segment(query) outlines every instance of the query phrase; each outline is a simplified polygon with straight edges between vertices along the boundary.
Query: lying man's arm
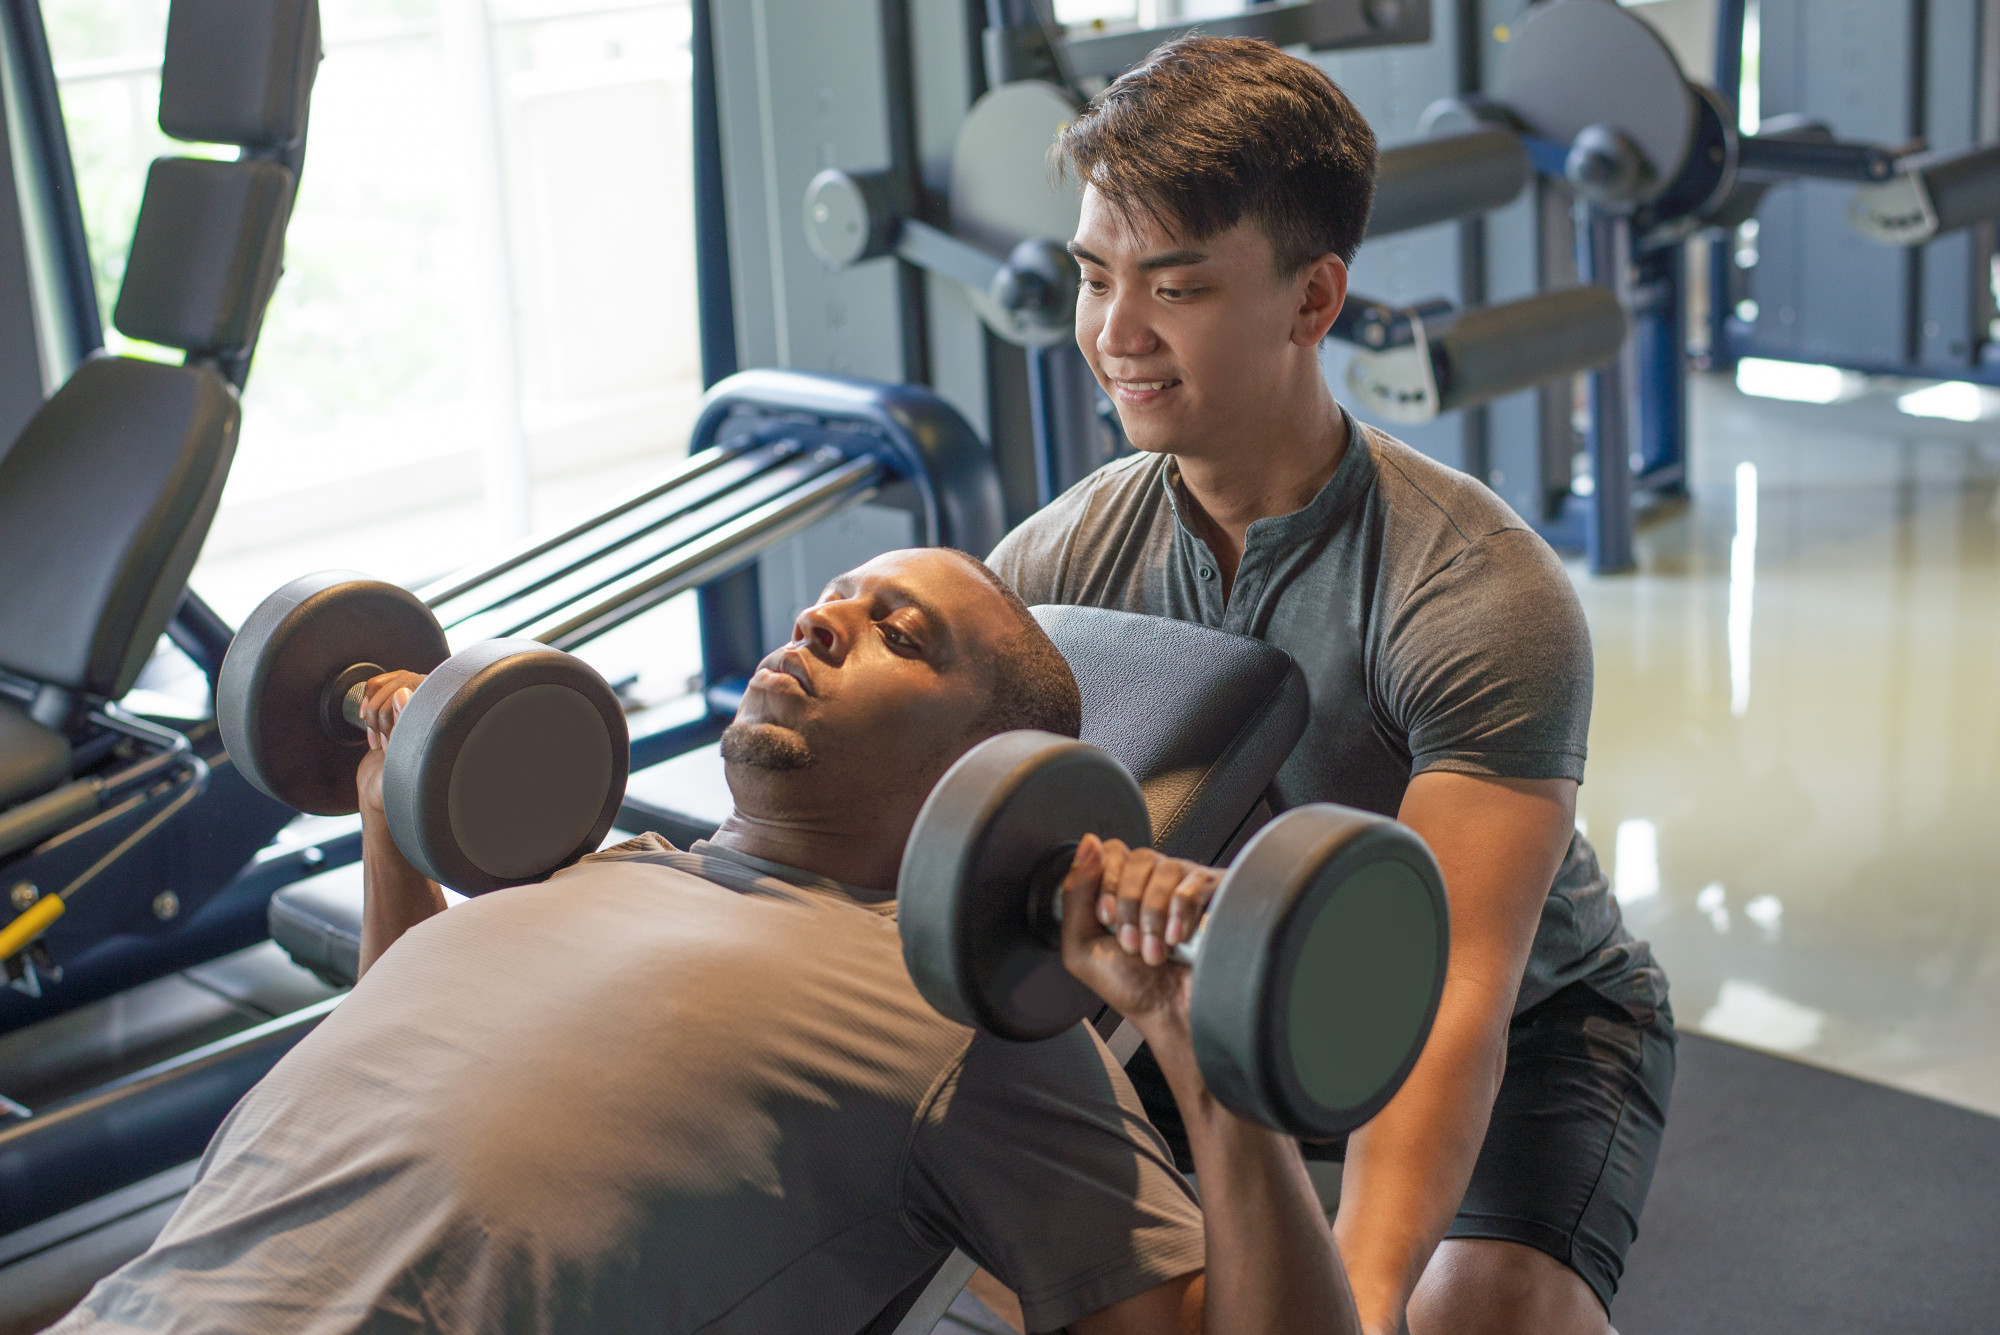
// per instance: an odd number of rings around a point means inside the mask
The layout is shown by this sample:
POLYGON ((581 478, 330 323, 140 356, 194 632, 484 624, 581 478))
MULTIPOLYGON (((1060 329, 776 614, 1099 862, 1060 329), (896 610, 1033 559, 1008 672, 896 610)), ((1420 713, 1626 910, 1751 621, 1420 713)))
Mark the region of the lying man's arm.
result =
POLYGON ((1413 778, 1398 815, 1428 843, 1443 872, 1451 915, 1451 950, 1446 986, 1426 1049, 1401 1091, 1376 1118, 1348 1139, 1336 1233, 1371 1335, 1403 1331, 1410 1295, 1458 1208, 1476 1162, 1504 1070, 1508 1026, 1544 900, 1573 833, 1576 783, 1568 779, 1513 780, 1434 771, 1413 778))
POLYGON ((410 864, 390 835, 383 806, 382 775, 388 736, 422 676, 406 672, 390 672, 370 680, 361 713, 370 744, 356 772, 363 838, 364 907, 357 974, 364 974, 404 931, 447 907, 441 889, 410 864))
POLYGON ((1207 1271, 1164 1284, 1072 1323, 1076 1335, 1140 1335, 1146 1333, 1358 1332, 1360 1324, 1338 1255, 1295 1141, 1239 1118, 1219 1105, 1205 1085, 1194 1056, 1188 1010, 1191 970, 1165 957, 1166 949, 1191 934, 1219 878, 1212 869, 1086 836, 1064 885, 1064 957, 1069 969, 1137 1027, 1151 1046, 1184 1117, 1201 1187, 1207 1271), (1117 919, 1117 899, 1139 900, 1147 930, 1114 936, 1105 926, 1117 919))

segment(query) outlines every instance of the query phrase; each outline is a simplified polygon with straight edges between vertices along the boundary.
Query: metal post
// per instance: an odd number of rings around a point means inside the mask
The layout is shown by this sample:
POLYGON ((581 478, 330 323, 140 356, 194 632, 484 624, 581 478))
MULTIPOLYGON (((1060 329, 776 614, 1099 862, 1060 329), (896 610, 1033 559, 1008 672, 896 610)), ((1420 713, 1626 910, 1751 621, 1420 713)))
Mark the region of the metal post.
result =
POLYGON ((1056 419, 1054 374, 1051 358, 1057 349, 1044 347, 1026 349, 1027 382, 1037 493, 1037 507, 1046 506, 1060 493, 1066 483, 1062 462, 1058 457, 1060 428, 1056 419))
MULTIPOLYGON (((1708 234, 1708 342, 1706 368, 1727 369, 1736 360, 1730 345, 1728 322, 1732 312, 1730 297, 1734 232, 1710 230, 1708 234)), ((1731 107, 1737 107, 1740 99, 1744 29, 1748 0, 1719 0, 1717 7, 1717 29, 1715 55, 1715 86, 1731 107)))
MULTIPOLYGON (((1627 336, 1615 361, 1592 374, 1589 443, 1594 491, 1586 515, 1586 552, 1593 575, 1622 573, 1634 569, 1632 454, 1640 435, 1636 418, 1638 403, 1638 363, 1640 339, 1627 336)), ((1632 308, 1632 231, 1629 218, 1596 210, 1578 201, 1579 269, 1584 280, 1610 288, 1629 312, 1632 308)))

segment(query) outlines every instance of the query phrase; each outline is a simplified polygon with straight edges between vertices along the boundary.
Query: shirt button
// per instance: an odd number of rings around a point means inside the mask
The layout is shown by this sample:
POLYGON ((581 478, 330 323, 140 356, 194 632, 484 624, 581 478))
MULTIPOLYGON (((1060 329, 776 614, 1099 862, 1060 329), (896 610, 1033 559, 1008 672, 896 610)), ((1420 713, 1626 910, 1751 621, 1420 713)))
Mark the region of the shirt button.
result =
POLYGON ((1215 578, 1215 571, 1211 566, 1203 565, 1198 568, 1198 575, 1201 580, 1206 581, 1211 580, 1215 578))

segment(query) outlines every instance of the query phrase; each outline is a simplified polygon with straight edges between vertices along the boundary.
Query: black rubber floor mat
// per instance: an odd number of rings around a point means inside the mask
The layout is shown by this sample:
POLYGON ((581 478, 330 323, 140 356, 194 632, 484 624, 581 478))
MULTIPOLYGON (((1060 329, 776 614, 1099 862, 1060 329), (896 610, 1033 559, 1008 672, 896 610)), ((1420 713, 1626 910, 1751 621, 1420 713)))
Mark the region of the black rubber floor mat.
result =
POLYGON ((1621 1335, 1875 1335, 1943 1335, 2000 1330, 2000 1119, 1714 1040, 1684 1034, 1661 1161, 1612 1316, 1621 1335))

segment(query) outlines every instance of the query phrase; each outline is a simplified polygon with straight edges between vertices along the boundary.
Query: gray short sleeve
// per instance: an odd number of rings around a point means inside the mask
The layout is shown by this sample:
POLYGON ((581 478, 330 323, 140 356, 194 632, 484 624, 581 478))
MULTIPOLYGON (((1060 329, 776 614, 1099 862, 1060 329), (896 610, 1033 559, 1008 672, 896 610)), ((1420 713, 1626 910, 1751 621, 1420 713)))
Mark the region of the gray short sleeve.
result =
POLYGON ((1592 656, 1588 629, 1578 598, 1558 560, 1533 533, 1513 528, 1482 537, 1410 593, 1396 611, 1391 631, 1384 637, 1379 685, 1387 712, 1407 734, 1412 774, 1440 770, 1498 777, 1583 779, 1592 692, 1592 656))
POLYGON ((929 1245, 960 1247, 1018 1294, 1029 1329, 1047 1332, 1204 1266, 1204 1235, 1198 1205, 1116 1061, 1087 1027, 1080 1025, 1053 1039, 1023 1045, 979 1034, 959 1067, 942 1081, 917 1125, 906 1172, 904 1199, 912 1229, 929 1245))

